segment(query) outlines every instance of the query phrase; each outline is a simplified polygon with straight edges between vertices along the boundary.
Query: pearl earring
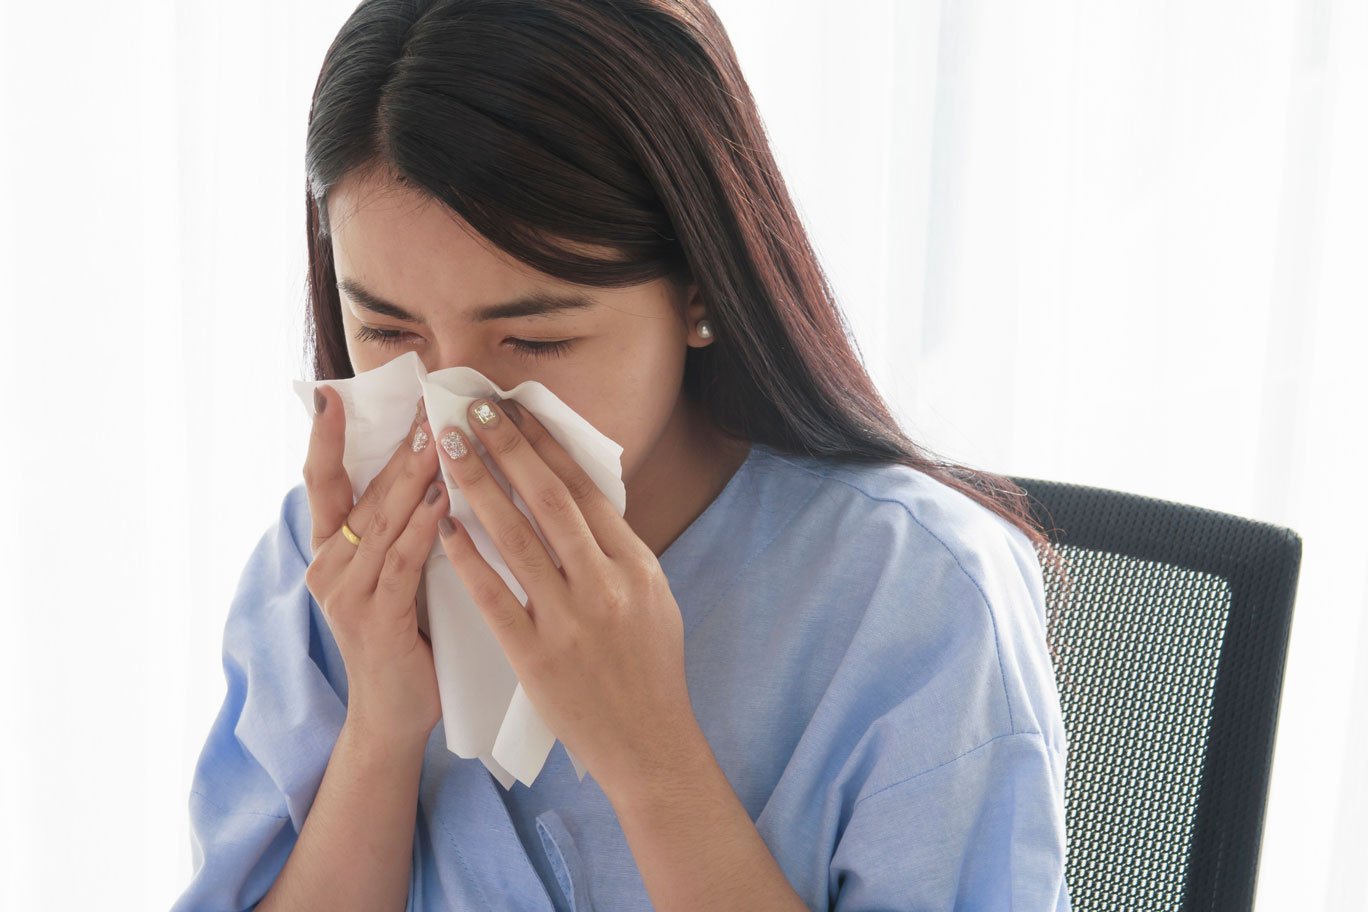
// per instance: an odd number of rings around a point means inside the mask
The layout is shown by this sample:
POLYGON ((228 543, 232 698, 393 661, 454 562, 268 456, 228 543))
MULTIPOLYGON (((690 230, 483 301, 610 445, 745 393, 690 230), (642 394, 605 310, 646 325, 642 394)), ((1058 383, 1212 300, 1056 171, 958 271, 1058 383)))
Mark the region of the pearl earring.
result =
POLYGON ((705 320, 700 320, 697 324, 697 329, 699 336, 705 339, 712 338, 712 330, 709 321, 705 320))

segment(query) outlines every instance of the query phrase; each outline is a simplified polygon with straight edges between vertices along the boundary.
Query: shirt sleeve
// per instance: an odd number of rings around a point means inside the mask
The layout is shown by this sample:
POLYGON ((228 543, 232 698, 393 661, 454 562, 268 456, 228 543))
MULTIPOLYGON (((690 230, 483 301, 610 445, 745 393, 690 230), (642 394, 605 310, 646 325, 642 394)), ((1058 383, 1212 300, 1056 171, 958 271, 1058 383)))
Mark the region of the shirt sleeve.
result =
POLYGON ((878 681, 913 682, 904 700, 873 722, 848 761, 841 785, 854 791, 847 817, 837 830, 828 871, 828 894, 833 912, 1069 912, 1070 900, 1066 885, 1065 769, 1067 744, 1046 636, 1047 617, 1041 567, 1025 534, 996 525, 942 523, 938 528, 949 545, 937 561, 922 564, 942 571, 911 581, 899 576, 894 591, 916 593, 919 616, 941 618, 927 626, 910 625, 911 641, 895 640, 897 660, 884 651, 872 665, 884 675, 878 681))
POLYGON ((831 860, 833 912, 988 910, 1007 912, 1069 912, 1070 902, 1065 881, 1065 823, 1062 803, 1064 758, 1049 748, 1039 733, 1020 733, 999 736, 948 762, 858 799, 831 860))
POLYGON ((225 624, 222 650, 227 692, 197 761, 189 798, 193 875, 171 912, 251 909, 262 899, 285 864, 313 800, 345 716, 344 697, 333 686, 318 663, 327 661, 320 639, 332 640, 324 623, 322 633, 315 629, 311 596, 303 578, 309 562, 298 544, 291 519, 306 508, 302 484, 285 495, 278 520, 259 540, 242 572, 225 624))

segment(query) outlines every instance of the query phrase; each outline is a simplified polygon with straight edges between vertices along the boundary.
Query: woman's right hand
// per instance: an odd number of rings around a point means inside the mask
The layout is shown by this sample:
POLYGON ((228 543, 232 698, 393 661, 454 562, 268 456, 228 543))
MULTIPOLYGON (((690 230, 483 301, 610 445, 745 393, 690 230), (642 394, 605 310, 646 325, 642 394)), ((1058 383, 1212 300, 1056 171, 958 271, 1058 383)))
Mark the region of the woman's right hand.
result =
POLYGON ((441 715, 431 644, 418 628, 416 594, 422 569, 437 536, 437 522, 449 509, 447 490, 438 478, 439 464, 430 428, 420 405, 406 445, 401 446, 354 504, 351 482, 342 465, 345 416, 339 395, 328 386, 315 387, 316 413, 303 472, 311 510, 313 557, 305 576, 306 584, 323 611, 343 659, 348 682, 348 722, 388 742, 425 741, 441 715), (354 546, 341 531, 344 522, 362 541, 354 546), (411 448, 416 439, 424 444, 416 451, 411 448))

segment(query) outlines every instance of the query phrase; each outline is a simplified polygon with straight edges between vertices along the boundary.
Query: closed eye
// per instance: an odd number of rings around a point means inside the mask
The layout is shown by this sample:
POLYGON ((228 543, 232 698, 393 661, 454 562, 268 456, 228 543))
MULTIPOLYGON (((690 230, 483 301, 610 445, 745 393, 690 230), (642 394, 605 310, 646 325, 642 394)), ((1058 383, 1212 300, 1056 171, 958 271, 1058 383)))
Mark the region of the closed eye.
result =
MULTIPOLYGON (((565 353, 571 346, 574 340, 539 341, 510 338, 505 341, 522 355, 532 357, 554 357, 565 353)), ((383 346, 392 347, 403 344, 404 337, 412 334, 401 331, 376 329, 363 325, 358 325, 355 335, 357 339, 364 342, 373 342, 383 346)))

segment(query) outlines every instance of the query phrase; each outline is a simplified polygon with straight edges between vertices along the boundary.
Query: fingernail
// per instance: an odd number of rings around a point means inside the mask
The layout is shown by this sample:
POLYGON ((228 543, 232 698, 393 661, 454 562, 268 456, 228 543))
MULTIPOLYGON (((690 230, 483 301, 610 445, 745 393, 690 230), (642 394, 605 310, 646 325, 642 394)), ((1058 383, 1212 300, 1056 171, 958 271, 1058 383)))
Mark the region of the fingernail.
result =
POLYGON ((457 430, 453 428, 445 432, 440 439, 442 447, 452 459, 460 459, 468 453, 468 447, 457 430))
POLYGON ((472 415, 485 427, 493 427, 497 422, 498 418, 498 414, 492 405, 488 400, 479 400, 472 410, 472 415))
POLYGON ((521 414, 520 407, 516 400, 509 399, 501 402, 500 404, 504 411, 512 422, 516 425, 521 425, 521 414))
POLYGON ((417 422, 421 422, 426 419, 425 402, 423 399, 419 399, 417 403, 415 414, 415 419, 417 422))
POLYGON ((430 438, 420 423, 414 434, 411 443, 411 450, 416 453, 422 451, 428 443, 430 438))
POLYGON ((327 403, 325 396, 321 393, 320 389, 315 388, 313 392, 315 407, 315 415, 321 414, 325 410, 327 403))
POLYGON ((440 493, 440 486, 434 482, 428 489, 425 496, 425 503, 429 505, 433 504, 437 500, 440 493))
POLYGON ((450 536, 454 531, 454 526, 449 516, 444 516, 439 519, 438 525, 440 534, 444 537, 450 536))

